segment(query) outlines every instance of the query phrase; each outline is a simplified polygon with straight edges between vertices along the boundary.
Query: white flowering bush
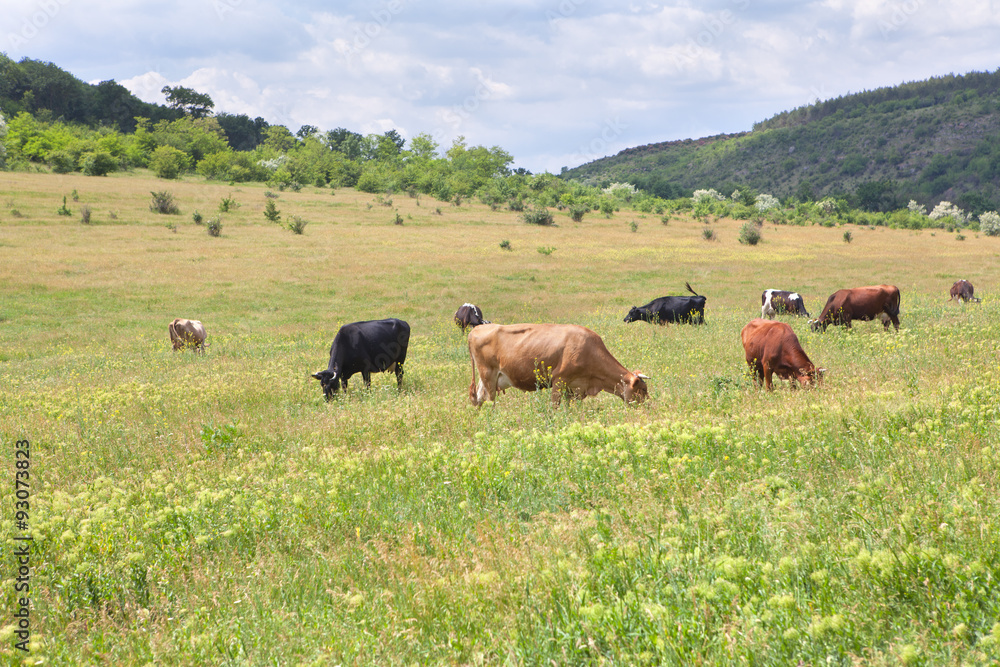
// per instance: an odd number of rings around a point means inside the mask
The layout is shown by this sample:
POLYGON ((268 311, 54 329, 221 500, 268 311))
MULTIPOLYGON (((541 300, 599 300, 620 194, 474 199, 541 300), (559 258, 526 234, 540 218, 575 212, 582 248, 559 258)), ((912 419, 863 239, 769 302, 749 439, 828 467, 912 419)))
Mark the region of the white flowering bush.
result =
POLYGON ((988 236, 1000 236, 1000 213, 994 211, 982 213, 979 217, 979 226, 981 232, 988 236))
POLYGON ((758 211, 763 212, 780 206, 780 203, 778 199, 772 195, 763 193, 756 196, 755 206, 758 211))
POLYGON ((942 201, 930 212, 929 217, 934 220, 939 220, 948 217, 952 218, 957 224, 966 224, 968 217, 967 213, 958 208, 957 206, 947 201, 942 201))
POLYGON ((275 171, 287 161, 287 156, 283 155, 273 158, 259 160, 257 164, 271 171, 275 171))
POLYGON ((908 204, 907 207, 910 212, 915 213, 921 215, 926 215, 926 211, 924 207, 916 202, 916 201, 911 199, 908 204))
POLYGON ((616 183, 611 184, 601 191, 605 194, 611 196, 617 199, 621 199, 628 200, 637 193, 637 188, 631 184, 626 182, 616 183))
POLYGON ((825 214, 830 214, 838 210, 838 203, 835 199, 827 197, 816 203, 817 208, 825 214))
POLYGON ((699 190, 695 190, 692 196, 692 200, 696 203, 719 201, 725 200, 724 196, 714 189, 701 189, 699 190))

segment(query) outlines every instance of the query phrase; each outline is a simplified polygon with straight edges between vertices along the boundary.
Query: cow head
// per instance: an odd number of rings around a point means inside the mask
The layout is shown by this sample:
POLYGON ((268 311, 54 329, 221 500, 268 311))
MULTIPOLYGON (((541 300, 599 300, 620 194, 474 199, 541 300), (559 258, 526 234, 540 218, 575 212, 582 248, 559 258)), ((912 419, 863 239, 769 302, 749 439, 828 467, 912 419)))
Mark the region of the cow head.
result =
POLYGON ((819 319, 810 319, 808 321, 811 331, 815 332, 820 331, 826 331, 827 326, 827 322, 823 320, 819 319))
POLYGON ((640 373, 629 373, 623 377, 620 386, 621 396, 626 403, 636 402, 641 403, 648 399, 648 389, 645 382, 649 377, 640 373))
POLYGON ((634 305, 624 319, 624 323, 629 323, 642 320, 643 318, 643 313, 636 307, 634 305))
POLYGON ((821 387, 826 368, 807 367, 799 368, 795 378, 802 387, 821 387))
POLYGON ((339 391, 341 382, 336 371, 324 370, 311 375, 315 378, 320 381, 326 400, 331 400, 334 395, 339 391))

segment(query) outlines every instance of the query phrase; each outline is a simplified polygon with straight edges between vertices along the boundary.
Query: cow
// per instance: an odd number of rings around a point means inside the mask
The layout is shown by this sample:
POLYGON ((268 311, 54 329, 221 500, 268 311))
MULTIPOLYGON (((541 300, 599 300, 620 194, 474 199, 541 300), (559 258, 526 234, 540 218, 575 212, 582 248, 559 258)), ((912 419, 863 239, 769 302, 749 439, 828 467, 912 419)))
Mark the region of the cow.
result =
POLYGON ((867 320, 881 319, 885 330, 888 330, 890 322, 899 330, 900 291, 897 287, 890 285, 878 285, 838 290, 829 297, 819 318, 809 321, 812 331, 825 330, 829 324, 843 325, 850 330, 852 320, 867 320))
POLYGON ((201 321, 180 318, 176 318, 168 325, 168 329, 174 351, 187 347, 191 347, 196 355, 200 350, 203 354, 207 345, 205 342, 207 335, 204 327, 201 321))
POLYGON ((815 367, 802 348, 798 338, 790 326, 783 322, 757 318, 750 321, 741 331, 741 335, 746 361, 752 372, 757 386, 764 385, 770 391, 774 390, 772 377, 775 373, 781 378, 790 380, 792 389, 796 388, 796 382, 805 387, 820 386, 826 369, 815 367))
POLYGON ((811 317, 804 305, 804 300, 799 293, 782 290, 768 289, 761 294, 761 318, 773 319, 776 313, 790 313, 800 317, 811 317))
POLYGON ((705 307, 706 297, 697 294, 691 287, 689 283, 685 283, 686 288, 695 296, 691 297, 683 296, 667 296, 658 298, 643 306, 639 307, 633 306, 624 319, 625 324, 640 320, 664 325, 668 322, 679 323, 690 323, 703 324, 705 307))
POLYGON ((491 322, 484 319, 481 309, 473 303, 464 303, 456 312, 454 316, 454 321, 461 329, 464 334, 468 328, 473 328, 482 324, 487 324, 491 322))
POLYGON ((348 378, 357 373, 361 373, 366 387, 370 387, 372 372, 394 371, 397 379, 397 388, 401 388, 402 377, 410 333, 410 325, 396 318, 344 324, 338 331, 330 348, 328 368, 311 376, 320 381, 326 400, 331 400, 338 392, 342 383, 346 390, 348 378))
POLYGON ((974 297, 974 287, 969 281, 962 279, 954 283, 951 288, 949 301, 956 300, 963 303, 970 302, 981 303, 981 299, 974 297))
POLYGON ((472 404, 478 407, 488 399, 495 402, 497 393, 511 387, 526 391, 552 387, 552 404, 559 405, 563 392, 580 399, 605 391, 620 397, 627 403, 644 401, 649 397, 644 375, 628 370, 613 357, 598 334, 584 326, 557 324, 517 324, 509 325, 485 324, 472 330, 468 338, 472 369, 472 383, 469 389, 469 397, 472 404))

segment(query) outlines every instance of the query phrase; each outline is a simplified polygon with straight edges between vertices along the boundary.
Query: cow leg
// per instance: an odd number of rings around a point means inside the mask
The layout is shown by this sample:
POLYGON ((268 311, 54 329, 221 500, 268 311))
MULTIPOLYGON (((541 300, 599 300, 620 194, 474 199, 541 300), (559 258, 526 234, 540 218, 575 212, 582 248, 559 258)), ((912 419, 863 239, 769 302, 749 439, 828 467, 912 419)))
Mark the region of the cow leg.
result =
POLYGON ((401 390, 401 385, 404 372, 402 364, 396 362, 395 367, 395 373, 397 380, 397 388, 401 390))
POLYGON ((370 389, 371 380, 371 376, 370 372, 366 371, 362 371, 363 380, 365 385, 366 389, 370 389))
POLYGON ((765 363, 763 366, 764 383, 768 391, 774 391, 773 382, 773 375, 774 369, 765 363))

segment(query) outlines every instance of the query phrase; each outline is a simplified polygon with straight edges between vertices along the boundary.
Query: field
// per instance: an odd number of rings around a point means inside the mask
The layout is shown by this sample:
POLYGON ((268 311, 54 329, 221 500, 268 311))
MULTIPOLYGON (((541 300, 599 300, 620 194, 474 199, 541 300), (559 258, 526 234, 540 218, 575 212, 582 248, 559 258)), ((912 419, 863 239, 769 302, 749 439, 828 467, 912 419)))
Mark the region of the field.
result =
POLYGON ((312 665, 479 664, 990 664, 1000 656, 1000 239, 943 232, 855 228, 795 227, 766 226, 759 246, 739 245, 737 220, 714 220, 717 241, 705 241, 702 222, 621 211, 609 219, 590 213, 579 223, 556 211, 557 227, 527 226, 512 212, 412 197, 317 189, 277 193, 280 216, 308 221, 302 236, 264 219, 264 186, 161 181, 139 173, 100 178, 0 172, 0 430, 3 454, 2 664, 312 665), (559 321, 591 326, 623 364, 649 375, 650 401, 629 407, 609 394, 552 407, 547 392, 508 392, 478 410, 467 403, 471 371, 467 345, 450 316, 468 300, 498 323, 559 321), (812 334, 803 320, 786 317, 813 361, 829 370, 818 390, 760 392, 747 375, 738 331, 758 312, 762 288, 797 289, 814 317, 837 288, 886 282, 902 289, 902 329, 886 332, 874 322, 812 334), (402 392, 391 375, 377 375, 328 403, 311 373, 325 368, 331 339, 344 322, 402 317, 413 329, 402 392), (706 326, 623 324, 625 312, 658 296, 683 293, 685 280, 707 298, 706 326), (16 551, 30 532, 30 653, 19 651, 16 551), (205 356, 171 351, 166 326, 176 316, 203 320, 211 343, 205 356), (28 530, 15 523, 15 441, 30 440, 28 530), (958 277, 973 281, 982 304, 947 303, 948 288, 958 277), (152 191, 171 192, 182 212, 166 216, 149 210, 152 191), (224 198, 235 202, 216 239, 191 217, 217 218, 224 198))

